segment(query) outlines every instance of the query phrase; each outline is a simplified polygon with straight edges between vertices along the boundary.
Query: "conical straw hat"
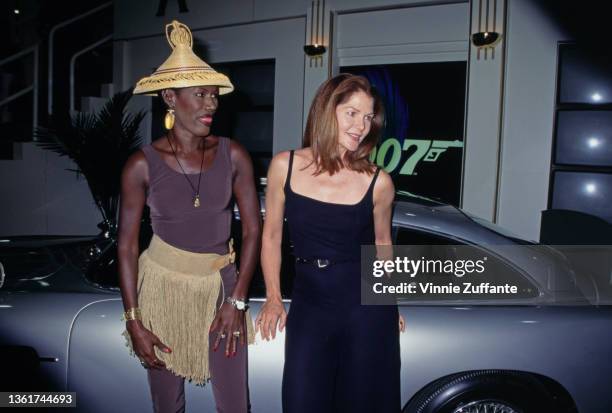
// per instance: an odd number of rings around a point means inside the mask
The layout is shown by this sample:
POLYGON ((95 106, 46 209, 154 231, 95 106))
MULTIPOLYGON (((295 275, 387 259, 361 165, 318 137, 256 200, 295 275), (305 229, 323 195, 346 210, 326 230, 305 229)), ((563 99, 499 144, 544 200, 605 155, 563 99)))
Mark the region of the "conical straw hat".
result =
POLYGON ((228 77, 216 71, 196 55, 192 50, 193 40, 190 29, 185 25, 173 19, 171 24, 166 25, 166 37, 173 50, 168 58, 153 74, 138 81, 134 89, 133 94, 148 94, 157 95, 154 92, 170 88, 178 88, 198 86, 219 86, 219 94, 230 93, 234 88, 228 77))

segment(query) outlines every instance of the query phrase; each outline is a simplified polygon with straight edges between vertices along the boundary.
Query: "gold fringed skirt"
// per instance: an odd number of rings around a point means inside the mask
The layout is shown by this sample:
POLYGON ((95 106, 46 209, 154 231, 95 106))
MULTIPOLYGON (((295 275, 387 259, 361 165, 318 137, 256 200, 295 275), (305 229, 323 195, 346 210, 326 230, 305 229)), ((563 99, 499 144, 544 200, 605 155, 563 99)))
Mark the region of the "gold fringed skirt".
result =
MULTIPOLYGON (((154 235, 148 249, 141 254, 138 265, 138 301, 142 316, 142 323, 166 345, 172 349, 172 353, 165 353, 155 347, 157 357, 165 362, 166 368, 175 374, 201 385, 210 379, 208 354, 209 350, 209 330, 217 310, 217 304, 222 286, 221 269, 234 261, 234 252, 224 255, 205 253, 195 253, 179 249, 166 243, 154 235)), ((245 315, 248 344, 254 343, 254 329, 252 320, 247 310, 245 315)), ((129 333, 124 331, 128 347, 132 349, 129 333)))

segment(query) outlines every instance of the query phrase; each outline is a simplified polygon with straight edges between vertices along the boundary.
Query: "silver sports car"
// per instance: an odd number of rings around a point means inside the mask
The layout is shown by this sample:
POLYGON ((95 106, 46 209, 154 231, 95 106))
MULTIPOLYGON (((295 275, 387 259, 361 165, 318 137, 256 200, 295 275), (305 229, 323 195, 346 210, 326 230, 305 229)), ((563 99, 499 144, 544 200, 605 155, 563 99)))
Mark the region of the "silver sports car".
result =
MULTIPOLYGON (((612 413, 612 308, 601 301, 608 285, 576 271, 566 256, 551 248, 533 245, 451 206, 406 194, 396 202, 393 219, 395 244, 426 245, 472 245, 485 251, 532 292, 513 301, 501 299, 421 300, 400 301, 400 311, 406 322, 406 331, 401 334, 401 370, 403 411, 449 413, 472 412, 555 412, 612 413), (495 249, 501 244, 523 246, 517 249, 495 249)), ((2 239, 0 243, 0 359, 2 367, 0 391, 76 391, 77 411, 89 412, 148 412, 151 407, 146 376, 139 362, 128 354, 123 338, 122 305, 118 289, 114 241, 102 238, 26 237, 2 239)), ((259 340, 249 348, 250 400, 253 412, 281 412, 281 387, 284 335, 280 333, 274 341, 259 340)), ((214 412, 211 388, 188 385, 186 392, 188 411, 214 412)), ((290 245, 284 245, 283 288, 289 306, 293 271, 290 245)), ((250 299, 251 316, 256 317, 263 300, 263 283, 259 273, 254 278, 250 299)))

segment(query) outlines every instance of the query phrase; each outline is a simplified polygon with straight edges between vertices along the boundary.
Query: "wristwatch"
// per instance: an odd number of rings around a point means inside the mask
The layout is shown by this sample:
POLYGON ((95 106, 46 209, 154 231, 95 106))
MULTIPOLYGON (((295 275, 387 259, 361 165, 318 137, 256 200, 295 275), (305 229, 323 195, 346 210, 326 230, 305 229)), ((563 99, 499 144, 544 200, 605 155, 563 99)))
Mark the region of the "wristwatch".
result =
POLYGON ((232 297, 227 297, 225 301, 233 306, 238 310, 242 311, 246 310, 247 306, 245 301, 240 299, 236 299, 232 297))

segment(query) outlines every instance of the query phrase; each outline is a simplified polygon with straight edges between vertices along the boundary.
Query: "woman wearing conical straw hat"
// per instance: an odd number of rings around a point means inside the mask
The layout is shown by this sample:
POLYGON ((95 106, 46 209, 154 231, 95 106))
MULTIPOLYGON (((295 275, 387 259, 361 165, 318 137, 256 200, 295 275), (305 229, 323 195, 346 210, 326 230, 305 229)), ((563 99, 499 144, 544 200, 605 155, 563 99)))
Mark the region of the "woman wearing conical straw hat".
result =
POLYGON ((218 412, 239 413, 248 411, 247 376, 247 344, 253 340, 252 321, 244 306, 248 288, 257 261, 261 228, 258 202, 250 157, 244 148, 235 141, 211 135, 211 126, 218 103, 218 95, 232 92, 233 86, 226 76, 217 72, 192 52, 193 40, 189 27, 174 21, 166 26, 166 36, 173 50, 169 58, 151 75, 140 80, 134 90, 135 94, 160 94, 167 106, 165 121, 166 135, 141 149, 129 159, 123 171, 119 231, 119 267, 128 345, 146 369, 155 412, 179 412, 185 409, 184 378, 201 385, 211 380, 218 412), (232 197, 236 200, 240 211, 242 230, 240 271, 236 271, 230 237, 232 197), (138 258, 138 242, 141 216, 145 204, 150 207, 154 235, 148 248, 138 258))

